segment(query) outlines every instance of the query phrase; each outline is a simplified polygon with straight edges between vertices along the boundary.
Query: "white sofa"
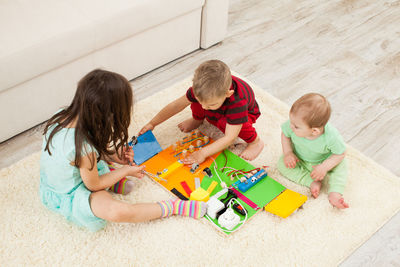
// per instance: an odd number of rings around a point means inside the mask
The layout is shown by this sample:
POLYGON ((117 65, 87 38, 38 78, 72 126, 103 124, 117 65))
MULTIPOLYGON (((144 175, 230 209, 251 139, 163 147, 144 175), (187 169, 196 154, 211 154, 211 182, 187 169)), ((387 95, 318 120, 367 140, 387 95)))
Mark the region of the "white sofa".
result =
POLYGON ((112 1, 102 0, 5 0, 0 2, 0 142, 43 122, 62 106, 68 105, 71 101, 78 81, 83 75, 95 68, 102 68, 120 73, 130 80, 177 58, 200 48, 206 48, 221 41, 225 36, 227 24, 228 0, 116 0, 112 1))

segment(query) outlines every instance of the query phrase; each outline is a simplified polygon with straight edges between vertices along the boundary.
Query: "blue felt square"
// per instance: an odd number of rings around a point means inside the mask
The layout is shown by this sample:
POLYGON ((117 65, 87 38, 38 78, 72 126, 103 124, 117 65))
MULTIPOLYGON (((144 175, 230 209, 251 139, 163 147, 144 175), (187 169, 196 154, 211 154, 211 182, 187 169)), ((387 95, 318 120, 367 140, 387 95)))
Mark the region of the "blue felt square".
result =
POLYGON ((131 141, 129 144, 131 146, 133 145, 134 157, 134 162, 138 165, 139 165, 151 158, 155 155, 159 153, 162 149, 152 132, 153 131, 148 131, 143 134, 137 137, 137 142, 134 146, 131 141))

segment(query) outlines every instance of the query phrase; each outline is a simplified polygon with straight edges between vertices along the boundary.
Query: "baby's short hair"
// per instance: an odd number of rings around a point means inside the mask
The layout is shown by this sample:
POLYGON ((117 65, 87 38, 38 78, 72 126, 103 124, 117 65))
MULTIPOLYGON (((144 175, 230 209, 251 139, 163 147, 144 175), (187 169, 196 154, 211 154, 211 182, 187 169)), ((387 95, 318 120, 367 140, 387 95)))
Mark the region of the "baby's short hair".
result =
POLYGON ((303 121, 311 128, 315 128, 324 127, 329 120, 331 113, 331 109, 330 104, 326 98, 322 95, 317 93, 309 93, 304 95, 294 102, 291 108, 290 113, 296 113, 299 111, 303 112, 303 121))
POLYGON ((231 85, 232 81, 232 76, 229 67, 223 62, 219 60, 209 60, 202 63, 195 71, 193 79, 193 88, 194 94, 199 100, 203 101, 208 100, 214 97, 220 97, 224 96, 229 89, 231 85))

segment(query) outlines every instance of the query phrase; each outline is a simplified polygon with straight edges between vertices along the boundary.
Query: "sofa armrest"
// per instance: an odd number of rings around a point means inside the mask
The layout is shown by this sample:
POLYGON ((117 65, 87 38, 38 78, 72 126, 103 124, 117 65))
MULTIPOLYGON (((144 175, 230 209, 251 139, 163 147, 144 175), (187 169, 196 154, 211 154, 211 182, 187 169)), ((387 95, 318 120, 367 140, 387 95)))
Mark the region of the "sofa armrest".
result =
POLYGON ((205 49, 223 40, 226 34, 227 30, 228 18, 228 14, 229 0, 206 0, 202 12, 201 36, 200 43, 200 47, 205 49))

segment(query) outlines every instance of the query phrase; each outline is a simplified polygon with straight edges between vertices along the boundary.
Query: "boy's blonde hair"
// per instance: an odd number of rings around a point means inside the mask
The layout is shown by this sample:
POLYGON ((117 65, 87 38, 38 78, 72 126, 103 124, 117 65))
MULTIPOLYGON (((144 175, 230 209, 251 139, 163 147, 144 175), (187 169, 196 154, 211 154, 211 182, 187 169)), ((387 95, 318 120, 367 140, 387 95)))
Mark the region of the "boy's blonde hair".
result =
POLYGON ((194 95, 201 101, 206 101, 212 98, 225 96, 230 87, 232 82, 232 78, 230 70, 228 66, 223 62, 219 60, 209 60, 202 63, 195 71, 193 81, 193 87, 194 95))
POLYGON ((320 94, 316 93, 309 93, 304 95, 294 102, 291 108, 290 113, 296 113, 300 110, 303 114, 303 121, 311 128, 315 128, 324 127, 329 120, 331 113, 331 109, 330 104, 324 96, 320 94))

